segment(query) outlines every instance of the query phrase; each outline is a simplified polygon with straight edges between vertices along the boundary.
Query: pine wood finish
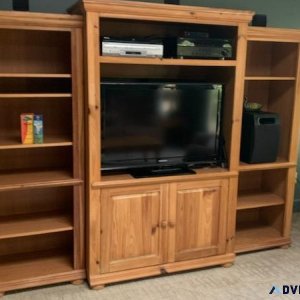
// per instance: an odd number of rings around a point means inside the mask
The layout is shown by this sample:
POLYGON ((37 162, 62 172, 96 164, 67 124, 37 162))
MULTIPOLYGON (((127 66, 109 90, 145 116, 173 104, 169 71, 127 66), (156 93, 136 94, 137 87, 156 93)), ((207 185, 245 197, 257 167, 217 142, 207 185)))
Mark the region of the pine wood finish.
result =
POLYGON ((235 140, 240 133, 244 90, 243 79, 246 63, 247 25, 254 13, 245 11, 238 11, 121 1, 83 0, 71 9, 75 13, 84 12, 86 21, 86 46, 88 114, 88 195, 88 277, 91 287, 102 287, 108 283, 216 265, 224 265, 232 263, 234 259, 234 246, 237 182, 239 163, 239 143, 235 140), (197 169, 195 175, 137 179, 132 178, 129 174, 102 176, 100 171, 101 163, 100 155, 101 147, 101 112, 100 81, 104 78, 156 78, 174 80, 188 80, 194 78, 223 82, 227 85, 224 104, 225 117, 224 134, 226 136, 229 165, 228 169, 197 169), (158 34, 165 35, 176 32, 181 32, 185 26, 191 26, 196 30, 207 26, 219 31, 222 36, 236 40, 235 59, 229 60, 154 59, 143 58, 105 57, 100 55, 100 37, 105 36, 146 36, 158 34))
POLYGON ((226 238, 226 218, 228 194, 228 182, 225 180, 216 181, 179 183, 179 184, 174 183, 170 184, 169 219, 169 261, 172 262, 195 259, 210 256, 225 254, 226 238))
POLYGON ((289 245, 291 241, 290 237, 293 201, 294 201, 295 169, 297 162, 297 147, 299 131, 299 107, 300 103, 299 94, 300 75, 299 70, 299 52, 300 32, 296 30, 248 27, 248 42, 245 78, 245 94, 249 101, 259 102, 264 105, 264 110, 279 113, 281 120, 281 135, 279 156, 275 163, 249 165, 244 163, 240 163, 240 169, 237 207, 236 252, 244 252, 285 245, 289 245))
POLYGON ((163 249, 165 248, 167 223, 166 212, 166 187, 158 185, 152 186, 132 188, 110 189, 101 191, 101 228, 100 230, 102 245, 100 256, 101 273, 113 272, 161 264, 163 261, 163 249), (108 214, 110 218, 104 216, 108 214))
POLYGON ((82 18, 77 16, 13 12, 0 12, 0 163, 0 294, 14 290, 62 282, 82 280, 85 276, 84 243, 84 159, 83 83, 82 18), (21 145, 20 134, 19 114, 31 112, 44 115, 45 143, 37 145, 21 145))

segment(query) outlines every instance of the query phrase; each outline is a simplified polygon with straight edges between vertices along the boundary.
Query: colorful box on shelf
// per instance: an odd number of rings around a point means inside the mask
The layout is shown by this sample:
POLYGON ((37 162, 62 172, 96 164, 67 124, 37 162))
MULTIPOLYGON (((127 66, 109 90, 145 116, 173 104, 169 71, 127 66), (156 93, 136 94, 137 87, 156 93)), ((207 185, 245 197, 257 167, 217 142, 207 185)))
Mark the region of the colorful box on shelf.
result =
POLYGON ((32 113, 24 113, 22 114, 21 115, 21 138, 22 144, 42 144, 44 139, 43 128, 43 116, 41 115, 36 115, 32 113))
POLYGON ((44 139, 43 128, 43 116, 41 115, 34 115, 34 120, 33 124, 34 130, 34 143, 37 144, 42 144, 44 139))
POLYGON ((32 113, 24 113, 20 115, 21 121, 21 138, 22 144, 33 144, 34 140, 33 133, 33 124, 34 114, 32 113))

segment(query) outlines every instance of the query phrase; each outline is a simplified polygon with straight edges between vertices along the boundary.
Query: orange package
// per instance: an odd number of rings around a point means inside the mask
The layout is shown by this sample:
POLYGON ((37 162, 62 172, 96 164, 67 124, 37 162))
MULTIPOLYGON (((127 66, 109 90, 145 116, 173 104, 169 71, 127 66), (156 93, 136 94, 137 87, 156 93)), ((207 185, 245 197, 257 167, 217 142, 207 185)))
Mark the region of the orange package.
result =
POLYGON ((34 142, 33 128, 33 124, 34 114, 32 113, 23 113, 25 114, 21 114, 20 119, 21 117, 21 138, 22 144, 33 144, 34 142))

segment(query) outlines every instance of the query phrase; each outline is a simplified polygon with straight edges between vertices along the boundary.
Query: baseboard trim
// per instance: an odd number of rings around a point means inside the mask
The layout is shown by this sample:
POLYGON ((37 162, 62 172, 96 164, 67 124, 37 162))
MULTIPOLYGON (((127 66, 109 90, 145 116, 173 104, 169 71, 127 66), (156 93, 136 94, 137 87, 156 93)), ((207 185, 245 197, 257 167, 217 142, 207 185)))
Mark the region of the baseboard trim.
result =
POLYGON ((231 254, 227 254, 209 257, 187 261, 178 262, 170 263, 142 268, 123 271, 103 274, 99 275, 90 276, 89 281, 91 287, 112 283, 131 280, 148 277, 156 276, 168 273, 172 273, 214 266, 223 265, 234 262, 235 258, 235 254, 229 253, 231 254))

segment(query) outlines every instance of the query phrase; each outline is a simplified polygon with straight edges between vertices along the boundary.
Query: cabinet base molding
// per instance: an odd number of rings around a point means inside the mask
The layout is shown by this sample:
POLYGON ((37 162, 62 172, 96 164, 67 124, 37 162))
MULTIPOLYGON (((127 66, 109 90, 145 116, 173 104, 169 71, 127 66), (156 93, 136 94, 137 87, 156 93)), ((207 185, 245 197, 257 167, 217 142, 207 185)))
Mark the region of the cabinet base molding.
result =
POLYGON ((85 279, 86 275, 84 270, 76 270, 70 272, 55 274, 44 276, 31 278, 0 283, 0 297, 4 295, 5 292, 17 290, 21 289, 37 287, 45 285, 58 284, 56 283, 70 282, 81 281, 85 279))
POLYGON ((94 290, 96 286, 112 283, 137 279, 147 277, 151 277, 160 275, 168 273, 172 273, 195 269, 227 264, 232 264, 235 258, 235 254, 226 254, 222 255, 192 260, 179 262, 170 263, 156 266, 147 267, 136 269, 104 274, 100 275, 95 275, 90 277, 90 285, 94 290))
POLYGON ((81 285, 85 282, 84 281, 83 279, 78 279, 80 280, 75 280, 71 282, 71 284, 76 285, 81 285))

